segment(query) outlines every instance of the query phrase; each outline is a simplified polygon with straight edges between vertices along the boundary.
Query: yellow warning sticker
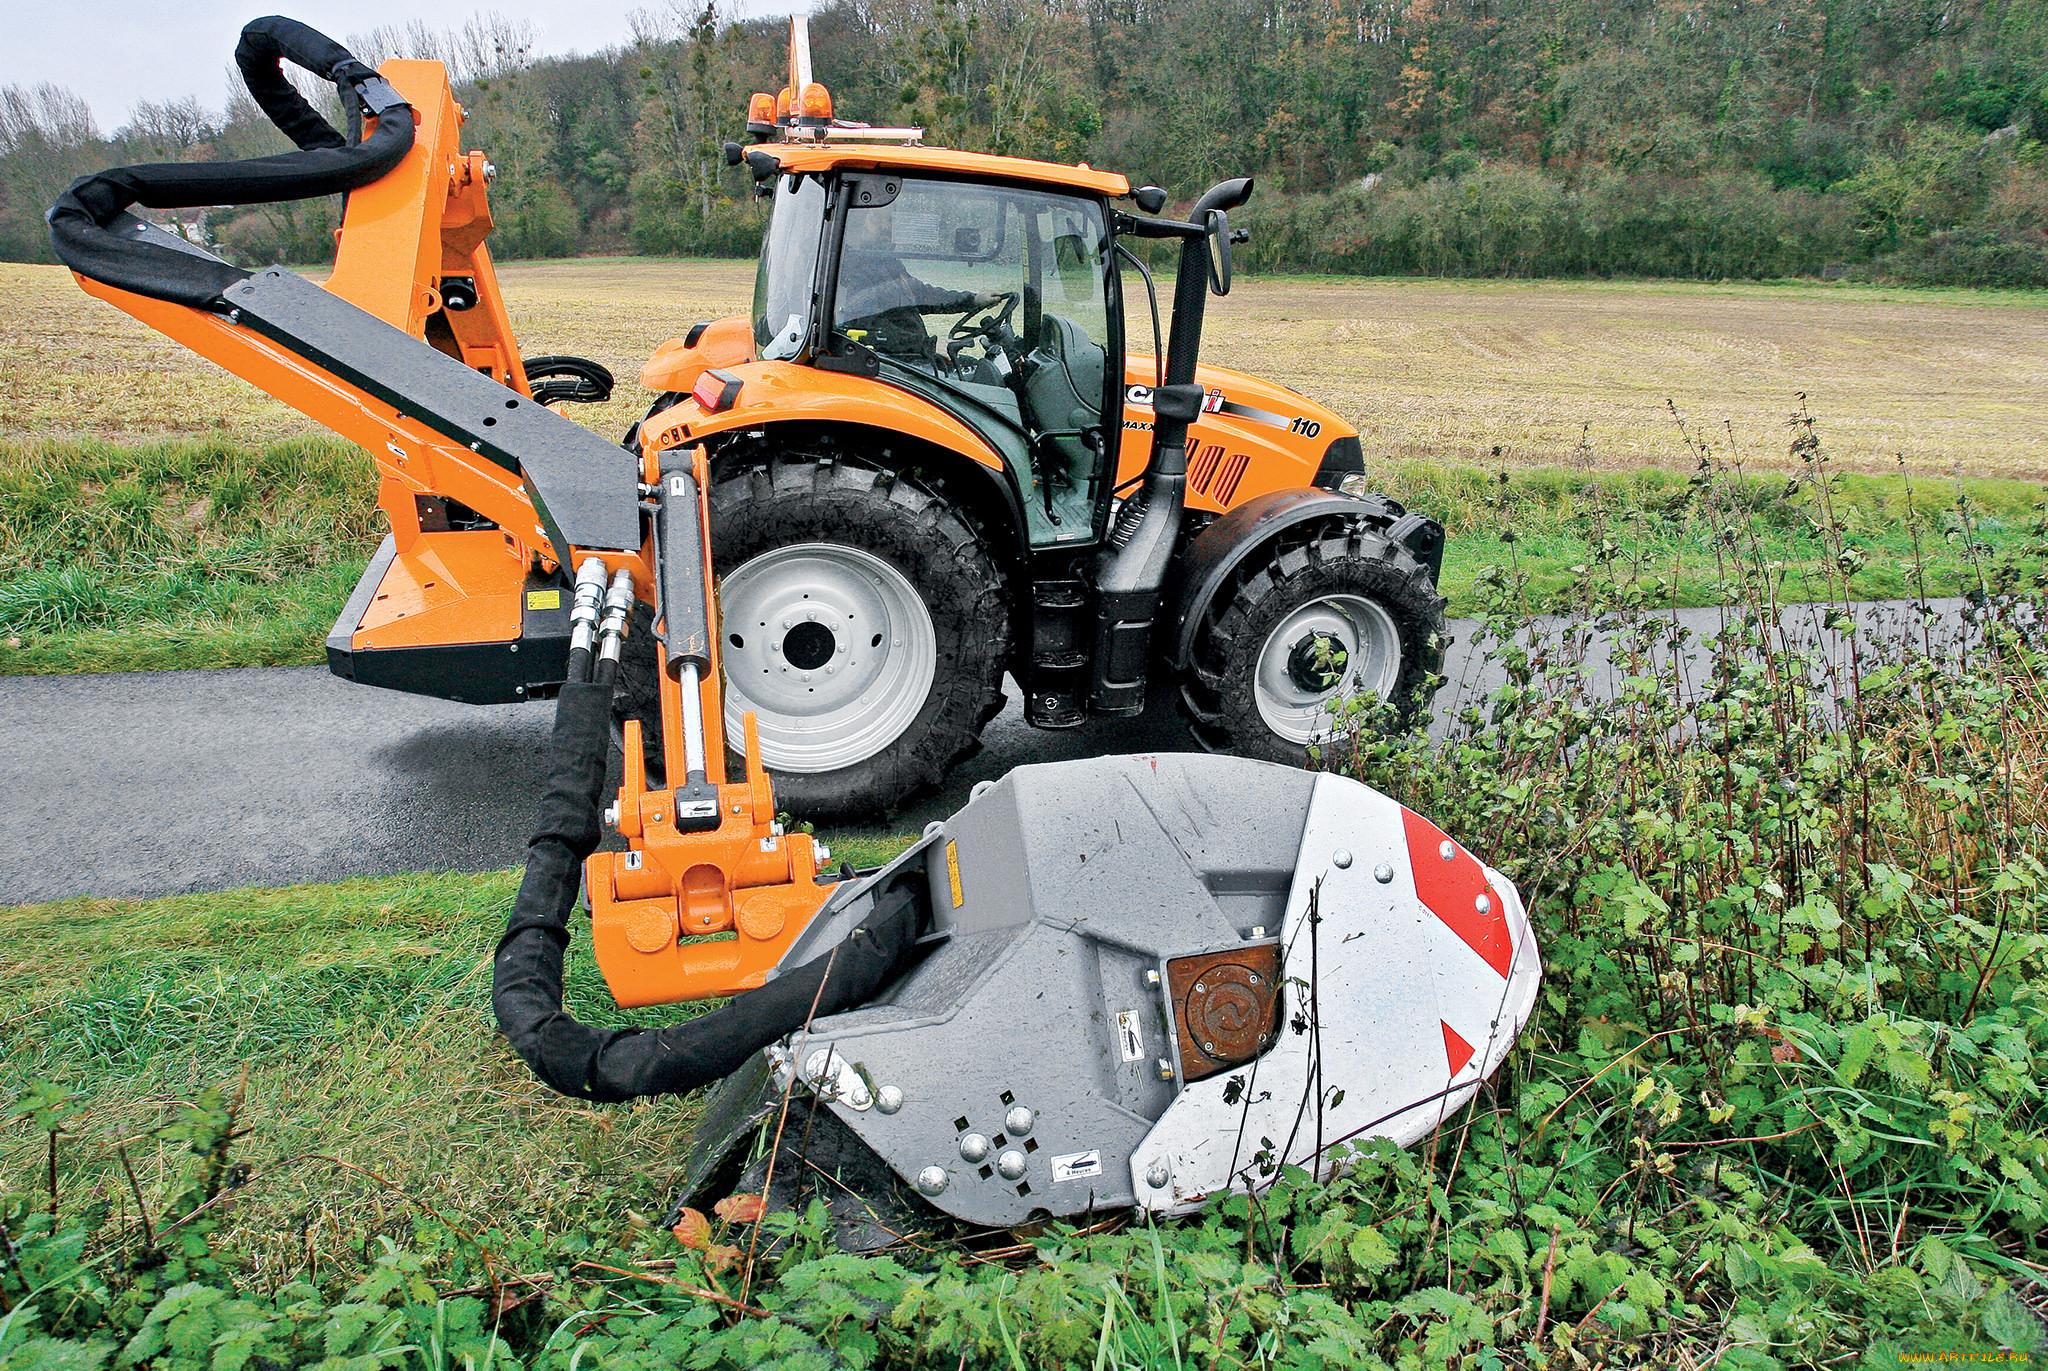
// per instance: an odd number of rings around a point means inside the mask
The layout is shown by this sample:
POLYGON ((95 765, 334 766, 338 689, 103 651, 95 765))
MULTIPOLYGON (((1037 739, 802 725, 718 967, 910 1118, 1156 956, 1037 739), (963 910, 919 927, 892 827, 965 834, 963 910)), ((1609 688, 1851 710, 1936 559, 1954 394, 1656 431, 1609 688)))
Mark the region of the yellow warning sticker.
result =
POLYGON ((946 846, 946 860, 953 908, 960 908, 964 902, 961 875, 956 841, 949 841, 946 846))
POLYGON ((527 591, 527 607, 528 611, 555 610, 561 608, 561 591, 557 589, 527 591))

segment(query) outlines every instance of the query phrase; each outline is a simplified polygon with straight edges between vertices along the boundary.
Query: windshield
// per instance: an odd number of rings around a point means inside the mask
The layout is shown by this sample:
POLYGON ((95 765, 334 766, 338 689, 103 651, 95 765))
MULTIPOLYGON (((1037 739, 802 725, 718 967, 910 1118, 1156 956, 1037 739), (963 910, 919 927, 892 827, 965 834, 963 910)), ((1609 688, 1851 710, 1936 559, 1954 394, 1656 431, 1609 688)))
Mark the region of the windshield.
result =
POLYGON ((753 315, 758 356, 768 360, 785 360, 801 356, 808 339, 825 199, 824 185, 817 177, 781 177, 768 230, 764 236, 755 289, 753 315))
POLYGON ((1034 545, 1090 536, 1098 509, 1106 509, 1103 456, 1113 438, 1103 424, 1118 377, 1107 364, 1114 348, 1107 232, 1101 202, 1042 190, 905 178, 887 203, 848 206, 833 314, 833 329, 897 367, 917 372, 971 402, 979 428, 1008 427, 1029 453, 1029 471, 1022 471, 1034 545))

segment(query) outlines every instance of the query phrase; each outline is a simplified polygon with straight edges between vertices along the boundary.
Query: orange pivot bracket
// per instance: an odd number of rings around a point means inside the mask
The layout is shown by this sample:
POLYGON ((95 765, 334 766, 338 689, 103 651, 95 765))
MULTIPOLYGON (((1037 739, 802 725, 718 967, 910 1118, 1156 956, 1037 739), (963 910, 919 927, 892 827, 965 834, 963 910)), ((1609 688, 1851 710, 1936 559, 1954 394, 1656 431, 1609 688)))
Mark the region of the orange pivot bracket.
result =
POLYGON ((597 961, 618 1004, 633 1007, 732 995, 761 985, 834 888, 817 880, 822 851, 809 834, 783 832, 775 818, 772 785, 761 762, 755 716, 744 715, 745 780, 719 785, 719 824, 710 831, 679 831, 673 790, 648 788, 639 720, 624 724, 625 773, 619 796, 618 827, 632 845, 630 851, 595 853, 585 865, 597 961))
POLYGON ((585 866, 597 960, 617 1002, 628 1007, 724 996, 759 987, 833 889, 816 878, 824 854, 809 834, 786 834, 777 819, 772 785, 762 762, 755 715, 743 716, 744 776, 727 782, 717 637, 708 627, 717 623, 708 547, 707 464, 701 447, 692 452, 689 483, 663 478, 667 499, 695 500, 695 521, 656 521, 673 531, 694 527, 693 542, 662 549, 662 557, 695 560, 698 579, 669 577, 665 585, 698 587, 674 599, 704 602, 662 605, 659 685, 665 784, 650 788, 640 721, 624 724, 624 772, 614 819, 630 850, 594 854, 585 866), (715 795, 715 817, 702 814, 707 791, 715 795))

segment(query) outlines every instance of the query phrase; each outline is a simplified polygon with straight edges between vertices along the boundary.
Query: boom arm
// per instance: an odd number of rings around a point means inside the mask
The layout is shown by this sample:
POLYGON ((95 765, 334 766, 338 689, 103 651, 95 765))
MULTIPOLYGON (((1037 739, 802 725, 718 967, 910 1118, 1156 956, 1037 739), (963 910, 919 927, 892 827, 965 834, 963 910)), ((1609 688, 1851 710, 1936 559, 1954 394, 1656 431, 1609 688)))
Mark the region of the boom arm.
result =
MULTIPOLYGON (((517 628, 540 600, 560 608, 559 661, 569 662, 569 568, 582 568, 653 604, 658 629, 667 788, 649 788, 637 722, 625 725, 626 776, 614 813, 630 850, 592 855, 585 867, 599 960, 620 1004, 643 1005, 726 995, 760 985, 833 888, 816 880, 823 853, 808 835, 782 833, 749 715, 743 778, 728 784, 701 452, 632 455, 535 401, 488 253, 490 165, 481 152, 460 152, 461 113, 440 63, 392 60, 375 74, 325 38, 287 20, 252 23, 238 56, 253 91, 303 150, 257 163, 126 168, 81 180, 53 212, 53 240, 84 288, 366 448, 376 463, 392 537, 338 632, 369 648, 446 654, 479 647, 514 653, 532 640, 517 628), (282 267, 247 273, 127 213, 128 205, 249 203, 338 190, 348 192, 335 269, 325 289, 282 267), (351 147, 281 81, 280 54, 332 79, 366 112, 365 139, 351 147), (450 501, 466 510, 461 529, 448 524, 450 501), (730 931, 726 941, 680 941, 730 931)), ((559 670, 518 694, 553 690, 559 670)))

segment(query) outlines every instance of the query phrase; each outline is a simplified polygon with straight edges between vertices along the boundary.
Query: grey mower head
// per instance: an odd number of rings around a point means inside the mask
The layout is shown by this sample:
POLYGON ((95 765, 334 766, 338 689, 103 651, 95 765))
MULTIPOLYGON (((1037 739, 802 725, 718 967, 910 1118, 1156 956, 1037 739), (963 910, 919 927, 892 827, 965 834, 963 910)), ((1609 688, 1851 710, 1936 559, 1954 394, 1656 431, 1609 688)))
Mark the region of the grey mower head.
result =
POLYGON ((993 784, 887 867, 837 895, 784 959, 795 966, 857 927, 871 891, 910 871, 928 881, 935 918, 924 957, 876 998, 767 1050, 765 1067, 725 1086, 707 1114, 691 1171, 697 1194, 724 1175, 786 1090, 823 1104, 833 1125, 795 1130, 835 1148, 831 1162, 791 1160, 853 1195, 891 1177, 943 1213, 973 1225, 1002 1226, 1134 1206, 1180 1214, 1231 1188, 1262 1188, 1284 1163, 1328 1173, 1336 1147, 1378 1136, 1412 1144, 1461 1106, 1502 1060, 1532 1008, 1541 970, 1533 934, 1513 886, 1417 815, 1354 780, 1237 758, 1166 753, 1025 767, 993 784))

